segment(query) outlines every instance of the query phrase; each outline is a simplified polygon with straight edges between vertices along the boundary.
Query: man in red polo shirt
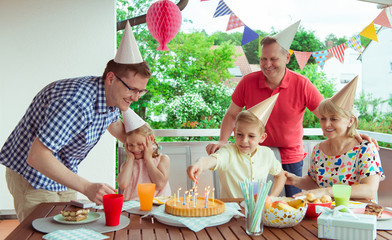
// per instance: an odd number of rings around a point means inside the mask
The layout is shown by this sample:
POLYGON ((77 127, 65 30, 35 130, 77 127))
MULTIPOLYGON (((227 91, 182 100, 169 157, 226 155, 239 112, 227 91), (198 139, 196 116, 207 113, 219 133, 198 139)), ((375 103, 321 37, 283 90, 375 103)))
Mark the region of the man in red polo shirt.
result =
MULTIPOLYGON (((266 126, 266 132, 268 136, 262 145, 278 148, 280 155, 283 169, 296 175, 302 176, 302 170, 303 160, 306 155, 302 141, 303 133, 302 123, 305 109, 307 108, 319 117, 317 108, 323 97, 314 85, 305 77, 286 68, 290 59, 289 48, 299 25, 299 21, 273 37, 267 37, 262 40, 261 45, 261 54, 260 63, 261 71, 251 73, 243 77, 237 86, 232 96, 232 102, 223 119, 221 129, 220 138, 218 144, 209 144, 206 148, 208 155, 214 152, 226 143, 231 134, 237 114, 242 111, 243 107, 248 109, 271 96, 280 93, 274 108, 270 116, 270 120, 266 126)), ((300 192, 300 189, 286 185, 285 188, 286 196, 291 196, 296 193, 300 192)))

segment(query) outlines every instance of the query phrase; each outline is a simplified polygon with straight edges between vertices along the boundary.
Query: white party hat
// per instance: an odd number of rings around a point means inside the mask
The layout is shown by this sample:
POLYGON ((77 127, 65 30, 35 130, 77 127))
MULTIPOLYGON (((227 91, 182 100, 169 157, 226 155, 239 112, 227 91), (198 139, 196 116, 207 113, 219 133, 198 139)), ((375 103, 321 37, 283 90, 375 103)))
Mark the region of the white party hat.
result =
POLYGON ((282 31, 278 33, 271 37, 274 38, 281 46, 281 47, 288 51, 290 47, 295 35, 300 24, 300 20, 288 27, 282 31))
POLYGON ((125 128, 125 132, 127 133, 140 127, 144 125, 145 123, 146 122, 131 109, 129 109, 127 110, 122 112, 123 117, 123 121, 125 128))
POLYGON ((135 64, 143 62, 136 40, 133 34, 133 32, 128 21, 127 21, 124 33, 117 51, 115 58, 114 57, 114 62, 122 64, 135 64))
POLYGON ((265 126, 268 120, 276 102, 278 97, 279 93, 276 94, 268 98, 249 109, 247 109, 255 115, 256 115, 264 125, 265 126))
POLYGON ((347 111, 352 111, 354 102, 356 89, 357 88, 358 76, 357 76, 352 80, 331 98, 331 100, 334 104, 347 111))

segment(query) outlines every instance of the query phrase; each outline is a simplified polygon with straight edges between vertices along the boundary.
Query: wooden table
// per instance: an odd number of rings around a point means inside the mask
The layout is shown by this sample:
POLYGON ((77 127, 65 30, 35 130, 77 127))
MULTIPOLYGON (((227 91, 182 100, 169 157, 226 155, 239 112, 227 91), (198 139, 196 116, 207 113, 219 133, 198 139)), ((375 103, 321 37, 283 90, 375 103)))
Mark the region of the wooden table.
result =
MULTIPOLYGON (((318 233, 317 224, 316 220, 310 220, 305 218, 297 225, 291 228, 283 228, 283 229, 264 227, 264 231, 262 235, 257 237, 251 237, 247 235, 244 229, 244 218, 233 219, 227 223, 219 226, 206 228, 196 233, 186 228, 179 228, 165 225, 160 223, 156 220, 152 223, 150 218, 145 218, 140 221, 140 216, 124 212, 122 214, 129 217, 131 221, 128 227, 114 232, 104 233, 112 239, 168 239, 212 239, 216 240, 221 239, 293 239, 317 239, 318 233)), ((6 239, 10 240, 37 239, 41 239, 44 234, 37 231, 32 227, 32 223, 35 219, 52 216, 59 214, 61 210, 69 208, 69 202, 61 202, 59 203, 41 203, 6 239)), ((377 231, 377 239, 392 239, 392 231, 377 231)), ((226 202, 240 202, 241 199, 222 199, 226 202)))

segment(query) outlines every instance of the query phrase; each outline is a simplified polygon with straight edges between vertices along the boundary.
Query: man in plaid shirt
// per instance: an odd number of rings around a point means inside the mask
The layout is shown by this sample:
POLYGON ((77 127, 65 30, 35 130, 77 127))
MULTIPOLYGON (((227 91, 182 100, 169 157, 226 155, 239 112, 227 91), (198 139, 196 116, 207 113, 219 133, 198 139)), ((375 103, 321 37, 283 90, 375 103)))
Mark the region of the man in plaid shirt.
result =
POLYGON ((146 86, 151 74, 148 64, 143 61, 129 26, 124 33, 123 41, 125 37, 133 37, 131 46, 120 46, 115 59, 108 62, 102 77, 96 77, 90 76, 56 81, 43 88, 35 97, 21 120, 6 141, 0 151, 0 163, 7 167, 6 172, 6 177, 8 188, 14 199, 14 206, 19 220, 22 221, 40 202, 69 201, 76 198, 76 191, 80 192, 96 203, 102 204, 102 195, 115 193, 115 189, 104 183, 92 183, 76 174, 80 163, 108 129, 111 134, 121 141, 125 142, 125 132, 123 124, 119 116, 121 111, 127 110, 132 102, 136 101, 147 92, 146 86), (128 53, 134 51, 134 56, 124 56, 123 52, 128 53), (122 48, 128 48, 127 52, 122 48))

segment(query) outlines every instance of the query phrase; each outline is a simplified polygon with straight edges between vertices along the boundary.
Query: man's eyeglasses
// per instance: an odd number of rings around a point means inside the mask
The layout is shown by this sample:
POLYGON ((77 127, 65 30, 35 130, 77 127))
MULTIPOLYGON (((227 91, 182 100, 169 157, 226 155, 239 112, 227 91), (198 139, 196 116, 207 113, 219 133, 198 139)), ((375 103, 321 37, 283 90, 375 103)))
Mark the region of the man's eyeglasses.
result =
POLYGON ((121 82, 122 82, 122 84, 133 94, 131 95, 135 95, 139 94, 141 96, 145 95, 148 91, 147 89, 140 90, 133 88, 129 87, 122 79, 115 74, 114 74, 117 79, 121 82))

